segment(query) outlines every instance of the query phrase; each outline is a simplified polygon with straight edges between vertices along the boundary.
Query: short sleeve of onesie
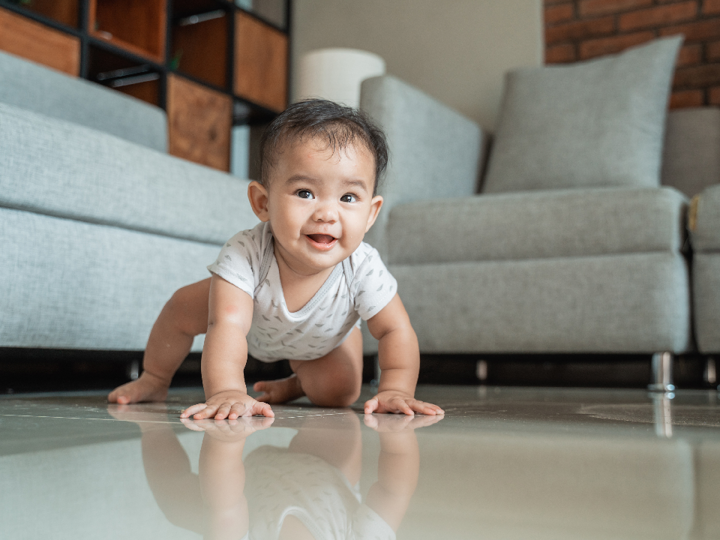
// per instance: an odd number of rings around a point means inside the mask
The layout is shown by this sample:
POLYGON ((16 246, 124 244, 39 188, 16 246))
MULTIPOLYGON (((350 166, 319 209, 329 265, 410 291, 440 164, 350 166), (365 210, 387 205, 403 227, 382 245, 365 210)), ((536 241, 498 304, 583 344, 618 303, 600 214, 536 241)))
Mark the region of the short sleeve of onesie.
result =
POLYGON ((253 298, 258 285, 257 281, 261 273, 262 255, 266 249, 264 244, 272 238, 264 232, 265 222, 250 230, 242 231, 234 236, 223 246, 216 261, 207 267, 210 272, 219 276, 247 293, 253 298))
POLYGON ((353 538, 359 540, 396 540, 396 535, 392 528, 373 510, 365 504, 361 504, 353 518, 353 538))
POLYGON ((350 288, 353 294, 355 310, 363 320, 368 320, 381 311, 392 299, 397 291, 397 282, 387 269, 376 249, 363 242, 350 258, 351 263, 354 267, 354 277, 350 288))

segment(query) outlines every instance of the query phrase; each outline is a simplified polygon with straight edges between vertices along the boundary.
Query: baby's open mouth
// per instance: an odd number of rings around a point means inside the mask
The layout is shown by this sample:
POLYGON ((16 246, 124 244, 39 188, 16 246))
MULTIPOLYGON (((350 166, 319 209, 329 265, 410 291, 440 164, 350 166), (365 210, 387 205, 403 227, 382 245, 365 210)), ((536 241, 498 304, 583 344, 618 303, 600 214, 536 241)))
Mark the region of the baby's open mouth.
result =
POLYGON ((320 234, 311 234, 307 235, 310 239, 317 243, 322 244, 331 244, 336 238, 330 235, 320 234))

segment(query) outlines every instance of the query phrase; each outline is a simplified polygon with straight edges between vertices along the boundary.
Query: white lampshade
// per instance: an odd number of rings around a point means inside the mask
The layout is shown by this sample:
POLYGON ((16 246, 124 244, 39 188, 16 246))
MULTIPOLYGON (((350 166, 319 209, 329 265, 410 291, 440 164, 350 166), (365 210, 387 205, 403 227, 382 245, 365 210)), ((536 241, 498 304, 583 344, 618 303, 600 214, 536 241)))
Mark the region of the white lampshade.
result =
POLYGON ((309 98, 323 98, 357 108, 360 102, 360 85, 364 79, 385 74, 385 61, 378 55, 364 51, 344 48, 327 48, 308 52, 301 58, 298 71, 296 101, 309 98))

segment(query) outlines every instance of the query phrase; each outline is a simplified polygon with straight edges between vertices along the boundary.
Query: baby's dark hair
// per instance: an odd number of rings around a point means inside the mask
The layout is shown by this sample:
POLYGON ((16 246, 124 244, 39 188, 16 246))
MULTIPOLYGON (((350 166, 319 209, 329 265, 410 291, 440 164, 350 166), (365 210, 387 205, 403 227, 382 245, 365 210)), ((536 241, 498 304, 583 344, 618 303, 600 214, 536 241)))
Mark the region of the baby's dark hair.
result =
POLYGON ((320 99, 309 99, 292 104, 271 123, 263 133, 260 143, 260 183, 267 185, 270 169, 275 165, 278 153, 284 144, 319 138, 326 141, 328 148, 332 149, 333 153, 344 149, 360 141, 371 153, 375 160, 375 176, 373 195, 376 193, 378 184, 387 166, 388 160, 388 149, 384 133, 369 117, 359 110, 344 106, 328 100, 320 99))

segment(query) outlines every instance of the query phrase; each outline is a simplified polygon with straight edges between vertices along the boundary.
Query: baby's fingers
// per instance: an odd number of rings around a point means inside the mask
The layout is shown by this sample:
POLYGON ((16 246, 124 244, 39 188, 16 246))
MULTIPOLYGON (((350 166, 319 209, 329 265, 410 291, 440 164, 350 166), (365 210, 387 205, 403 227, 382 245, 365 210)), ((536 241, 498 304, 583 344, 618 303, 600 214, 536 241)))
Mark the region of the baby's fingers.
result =
POLYGON ((275 417, 271 407, 268 403, 255 402, 252 407, 248 408, 242 416, 254 416, 256 415, 271 418, 275 417))
POLYGON ((184 410, 181 414, 181 418, 188 418, 193 415, 207 408, 207 404, 203 403, 199 403, 188 408, 184 410))
POLYGON ((400 397, 394 397, 385 402, 385 400, 381 400, 377 411, 378 413, 384 412, 404 414, 410 416, 414 416, 414 412, 406 400, 400 397))
POLYGON ((413 400, 411 406, 414 411, 421 414, 433 416, 438 415, 444 415, 444 410, 437 406, 432 404, 416 400, 413 400))
POLYGON ((377 410, 379 406, 379 402, 377 397, 373 397, 373 398, 367 401, 364 406, 364 413, 367 414, 371 414, 377 410))

